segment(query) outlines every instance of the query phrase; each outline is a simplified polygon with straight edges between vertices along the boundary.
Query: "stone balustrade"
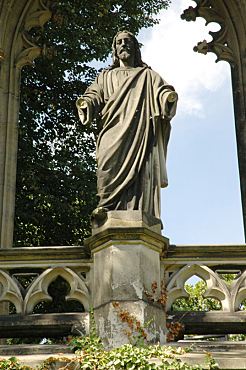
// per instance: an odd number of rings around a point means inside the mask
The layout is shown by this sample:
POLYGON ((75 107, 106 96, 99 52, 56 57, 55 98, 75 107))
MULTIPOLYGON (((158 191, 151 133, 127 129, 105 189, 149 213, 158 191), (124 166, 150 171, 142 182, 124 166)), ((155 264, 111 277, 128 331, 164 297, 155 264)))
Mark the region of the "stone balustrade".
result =
POLYGON ((0 302, 8 302, 13 304, 16 310, 16 314, 7 315, 0 315, 0 324, 1 328, 0 337, 9 337, 13 336, 18 337, 46 335, 52 336, 69 335, 73 330, 77 335, 81 332, 85 334, 89 331, 89 308, 92 303, 92 288, 93 282, 91 278, 93 264, 84 247, 64 247, 44 247, 0 249, 0 281, 1 287, 0 302), (64 298, 67 300, 76 300, 82 304, 85 312, 77 313, 68 313, 32 314, 34 308, 38 303, 52 299, 48 292, 48 286, 59 276, 66 280, 70 287, 70 293, 64 298), (32 281, 26 288, 21 285, 20 280, 21 277, 29 277, 32 281))
POLYGON ((246 299, 246 244, 240 245, 170 245, 167 254, 161 263, 162 275, 165 273, 166 277, 165 282, 168 296, 166 309, 172 321, 179 321, 185 325, 185 334, 239 334, 246 333, 246 311, 242 310, 242 301, 246 299), (184 286, 188 279, 195 275, 206 282, 207 288, 203 295, 204 298, 213 298, 217 300, 221 303, 222 311, 196 312, 173 311, 172 306, 176 299, 183 298, 190 298, 184 286), (234 279, 230 284, 223 278, 223 274, 233 274, 234 279))
MULTIPOLYGON (((21 337, 47 335, 52 336, 89 333, 89 308, 94 302, 93 292, 99 293, 98 288, 101 283, 99 274, 94 271, 94 262, 88 250, 84 247, 44 247, 0 249, 0 302, 9 302, 15 306, 16 314, 7 315, 0 315, 1 337, 21 337), (77 313, 73 312, 41 314, 33 314, 33 309, 38 303, 52 299, 48 292, 49 285, 59 276, 66 280, 71 289, 65 300, 76 300, 82 304, 85 312, 77 313), (19 277, 32 277, 32 281, 26 288, 21 285, 19 277)), ((160 277, 166 276, 165 281, 168 296, 166 308, 169 316, 169 322, 179 321, 186 326, 184 333, 191 334, 207 334, 246 333, 246 312, 241 310, 241 303, 246 297, 246 244, 240 245, 171 245, 161 254, 160 267, 160 277), (195 275, 204 280, 208 286, 203 298, 214 298, 221 302, 222 311, 198 312, 191 311, 185 315, 182 311, 173 311, 172 306, 176 299, 190 297, 185 289, 185 284, 189 278, 195 275), (227 283, 220 274, 233 274, 235 277, 231 284, 227 283)), ((99 242, 99 238, 94 236, 95 242, 99 242)))

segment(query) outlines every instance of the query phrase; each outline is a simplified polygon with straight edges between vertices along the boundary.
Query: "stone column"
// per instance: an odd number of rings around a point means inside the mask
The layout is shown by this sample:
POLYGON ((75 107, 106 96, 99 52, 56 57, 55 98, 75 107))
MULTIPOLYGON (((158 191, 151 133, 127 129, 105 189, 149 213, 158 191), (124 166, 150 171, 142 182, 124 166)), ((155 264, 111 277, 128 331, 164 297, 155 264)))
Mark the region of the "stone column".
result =
MULTIPOLYGON (((40 27, 51 18, 51 12, 45 4, 45 0, 7 0, 0 0, 0 248, 11 248, 13 243, 15 200, 16 172, 17 164, 18 132, 18 128, 20 85, 20 78, 21 68, 25 65, 32 65, 33 60, 40 55, 41 49, 33 43, 32 37, 27 32, 33 27, 40 27)), ((9 305, 8 303, 0 303, 0 314, 7 314, 9 305)), ((5 340, 0 340, 0 344, 5 344, 5 340)))
POLYGON ((12 248, 14 220, 15 198, 16 169, 17 163, 18 131, 18 126, 20 86, 20 76, 21 68, 25 65, 32 65, 35 58, 40 55, 41 51, 40 47, 35 44, 35 41, 29 33, 29 30, 34 27, 40 27, 51 18, 51 13, 46 4, 46 0, 5 0, 0 0, 0 248, 12 248))
MULTIPOLYGON (((93 236, 87 239, 85 243, 91 250, 94 261, 93 297, 96 326, 98 334, 107 348, 117 347, 128 342, 127 337, 122 330, 130 331, 128 325, 117 315, 119 308, 113 306, 113 302, 118 302, 121 309, 126 311, 135 316, 142 326, 153 317, 154 319, 145 330, 147 334, 147 339, 153 344, 164 344, 166 340, 166 319, 164 310, 158 305, 151 303, 144 291, 152 292, 152 283, 157 282, 158 286, 155 294, 159 296, 160 280, 160 258, 168 244, 168 239, 160 235, 160 224, 154 224, 156 220, 139 211, 114 211, 108 213, 108 218, 104 226, 93 230, 93 236), (155 231, 159 226, 159 232, 155 231)), ((134 331, 132 335, 138 335, 134 331)))

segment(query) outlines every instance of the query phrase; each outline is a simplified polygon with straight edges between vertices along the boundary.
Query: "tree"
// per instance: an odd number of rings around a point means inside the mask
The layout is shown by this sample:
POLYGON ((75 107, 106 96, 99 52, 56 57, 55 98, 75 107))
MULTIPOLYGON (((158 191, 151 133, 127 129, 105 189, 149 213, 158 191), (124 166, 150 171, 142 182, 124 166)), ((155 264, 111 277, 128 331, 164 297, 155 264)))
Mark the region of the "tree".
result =
MULTIPOLYGON (((173 305, 173 310, 182 311, 203 311, 222 310, 221 302, 214 298, 210 298, 204 299, 203 296, 207 288, 206 284, 203 280, 199 280, 195 285, 189 284, 185 284, 185 289, 189 295, 189 299, 181 298, 176 300, 173 305)), ((246 341, 246 334, 229 334, 227 338, 231 341, 246 341)), ((236 278, 236 274, 221 274, 221 277, 230 285, 235 278, 236 278)), ((240 306, 240 310, 246 310, 246 300, 243 300, 240 306)))
POLYGON ((52 20, 46 23, 43 30, 33 29, 30 37, 42 47, 42 56, 35 60, 34 68, 26 67, 22 70, 21 85, 21 93, 19 142, 17 172, 14 246, 73 245, 81 245, 84 238, 90 234, 90 215, 96 204, 96 162, 94 152, 97 131, 95 123, 92 127, 80 127, 74 102, 95 78, 98 71, 89 64, 93 59, 105 61, 110 52, 112 39, 116 32, 121 29, 127 29, 136 34, 143 27, 150 27, 159 22, 155 17, 161 9, 167 8, 170 0, 61 0, 52 2, 52 20))
POLYGON ((203 280, 199 280, 195 285, 189 284, 185 284, 185 289, 188 294, 189 294, 189 298, 188 299, 182 298, 176 300, 173 305, 173 310, 182 311, 202 311, 221 310, 221 304, 218 300, 211 298, 204 299, 203 296, 207 288, 206 284, 203 280))

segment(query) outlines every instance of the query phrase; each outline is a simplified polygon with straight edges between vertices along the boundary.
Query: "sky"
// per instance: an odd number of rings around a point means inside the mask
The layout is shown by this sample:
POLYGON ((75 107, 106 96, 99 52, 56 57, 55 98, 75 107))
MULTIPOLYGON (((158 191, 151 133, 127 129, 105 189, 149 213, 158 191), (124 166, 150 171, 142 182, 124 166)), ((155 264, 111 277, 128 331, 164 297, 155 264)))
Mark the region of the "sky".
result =
POLYGON ((188 22, 181 20, 180 16, 185 9, 196 4, 190 0, 174 0, 168 10, 164 10, 159 14, 160 23, 152 28, 141 30, 137 38, 143 44, 142 51, 142 59, 164 78, 168 83, 174 86, 179 95, 177 114, 172 121, 172 131, 168 147, 167 166, 169 181, 169 186, 161 190, 162 206, 161 216, 164 226, 163 235, 169 238, 171 244, 238 244, 245 243, 244 239, 236 142, 230 70, 230 65, 226 62, 222 61, 215 63, 216 55, 209 53, 205 55, 193 52, 193 48, 200 40, 212 41, 208 31, 218 31, 220 25, 213 23, 205 26, 205 19, 199 18, 194 22, 188 22))

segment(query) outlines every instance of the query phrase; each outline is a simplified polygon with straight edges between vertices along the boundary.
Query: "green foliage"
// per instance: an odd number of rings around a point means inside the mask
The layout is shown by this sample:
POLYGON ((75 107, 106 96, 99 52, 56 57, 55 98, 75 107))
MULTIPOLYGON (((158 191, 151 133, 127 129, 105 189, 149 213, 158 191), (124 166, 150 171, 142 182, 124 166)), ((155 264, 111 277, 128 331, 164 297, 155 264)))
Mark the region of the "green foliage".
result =
POLYGON ((202 365, 189 365, 183 362, 179 359, 177 359, 177 355, 181 355, 185 353, 184 349, 181 347, 177 349, 171 347, 161 346, 148 346, 134 347, 130 344, 126 344, 119 348, 112 349, 111 351, 106 351, 100 352, 92 351, 88 352, 85 348, 81 347, 80 353, 84 356, 76 358, 80 365, 80 369, 95 369, 99 370, 108 369, 112 369, 116 370, 121 369, 140 369, 138 370, 156 369, 160 370, 165 369, 191 369, 189 370, 198 369, 217 369, 217 365, 210 355, 206 355, 206 362, 202 365), (149 363, 147 360, 151 358, 157 358, 162 360, 162 365, 157 365, 154 363, 149 363), (165 359, 172 359, 172 361, 168 361, 165 359))
POLYGON ((136 34, 143 27, 150 27, 157 23, 156 15, 169 4, 169 0, 66 0, 51 1, 52 19, 44 25, 44 29, 31 29, 34 43, 39 43, 43 51, 42 56, 36 59, 33 68, 27 66, 22 70, 21 83, 21 98, 19 124, 19 139, 14 240, 14 246, 75 245, 82 245, 83 239, 90 234, 90 214, 96 206, 96 182, 95 137, 97 133, 96 127, 83 127, 79 122, 75 104, 77 98, 82 95, 88 85, 95 79, 98 71, 89 64, 93 59, 105 61, 111 51, 112 38, 119 29, 127 29, 136 34))
POLYGON ((97 335, 93 335, 89 334, 90 335, 86 335, 83 337, 69 337, 68 341, 67 342, 69 346, 76 354, 80 354, 84 352, 85 351, 88 353, 93 353, 99 351, 103 351, 103 347, 102 343, 100 339, 97 335))
POLYGON ((32 368, 23 365, 25 364, 21 362, 15 357, 11 357, 11 358, 4 360, 0 360, 0 369, 9 370, 27 370, 32 368))
POLYGON ((147 340, 145 332, 145 327, 146 329, 149 325, 154 319, 154 317, 152 317, 152 318, 143 324, 143 326, 139 325, 141 326, 137 327, 138 333, 136 336, 132 335, 132 338, 129 338, 129 343, 134 347, 139 347, 144 346, 146 340, 147 340))
POLYGON ((97 335, 95 324, 94 310, 93 305, 89 308, 90 327, 90 335, 94 336, 98 336, 97 335))
MULTIPOLYGON (((202 311, 223 310, 220 301, 212 298, 204 299, 203 296, 206 290, 206 283, 202 280, 195 284, 195 287, 191 284, 185 284, 185 289, 190 295, 189 299, 183 299, 185 298, 178 299, 174 302, 173 306, 173 310, 182 311, 202 311)), ((229 334, 228 337, 229 341, 246 341, 246 334, 229 334)), ((237 274, 221 274, 221 277, 230 285, 235 278, 237 274)), ((240 306, 240 310, 246 310, 246 300, 243 300, 240 306)), ((217 340, 216 338, 213 340, 217 340)))
POLYGON ((221 310, 221 305, 220 301, 217 300, 212 298, 205 299, 204 300, 203 295, 207 288, 206 283, 202 280, 196 283, 194 287, 192 284, 185 284, 185 288, 187 292, 190 296, 189 295, 189 299, 181 298, 176 300, 173 305, 173 310, 182 311, 204 311, 217 310, 221 310))
POLYGON ((67 343, 72 350, 77 354, 82 354, 80 353, 85 351, 88 353, 94 353, 99 352, 104 350, 104 348, 100 338, 98 336, 96 332, 95 322, 94 315, 94 310, 92 305, 89 310, 90 322, 90 332, 88 335, 77 337, 79 336, 73 337, 69 337, 67 341, 67 343))
MULTIPOLYGON (((214 370, 219 368, 216 362, 212 359, 210 355, 206 355, 206 360, 203 365, 189 365, 176 358, 179 355, 183 354, 184 350, 180 348, 176 349, 171 347, 159 346, 139 347, 141 348, 133 347, 129 344, 128 344, 110 351, 104 351, 102 352, 96 351, 89 353, 86 350, 81 357, 78 356, 71 360, 65 357, 58 358, 50 357, 35 369, 42 370, 50 370, 53 363, 57 362, 61 362, 66 365, 66 369, 71 368, 90 370, 102 370, 107 369, 114 370, 127 369, 132 370, 136 369, 143 370, 148 370, 152 369, 161 370, 198 370, 207 369, 214 370), (146 361, 151 358, 158 358, 162 360, 162 364, 158 365, 146 361), (172 361, 167 361, 167 359, 172 359, 172 361), (70 366, 75 364, 75 367, 70 366)), ((7 360, 0 360, 0 369, 11 370, 35 370, 25 366, 14 357, 7 360)))
MULTIPOLYGON (((96 332, 93 306, 90 309, 90 324, 91 322, 90 334, 83 337, 76 337, 70 338, 67 342, 70 348, 77 354, 81 356, 76 359, 80 364, 80 369, 96 370, 111 369, 115 370, 126 369, 141 369, 145 370, 150 369, 207 369, 216 369, 218 364, 211 358, 210 354, 207 354, 206 361, 203 366, 198 365, 192 366, 183 363, 175 357, 186 353, 183 347, 175 348, 168 346, 145 346, 140 344, 140 337, 137 336, 138 342, 133 344, 128 344, 124 345, 119 348, 115 348, 110 351, 105 351, 101 341, 96 332), (150 364, 147 360, 151 358, 157 358, 162 360, 162 365, 150 364), (175 360, 170 363, 166 360, 167 358, 175 360)), ((151 319, 144 325, 142 330, 147 326, 148 326, 153 319, 151 319)), ((187 350, 191 351, 191 347, 187 350)))

